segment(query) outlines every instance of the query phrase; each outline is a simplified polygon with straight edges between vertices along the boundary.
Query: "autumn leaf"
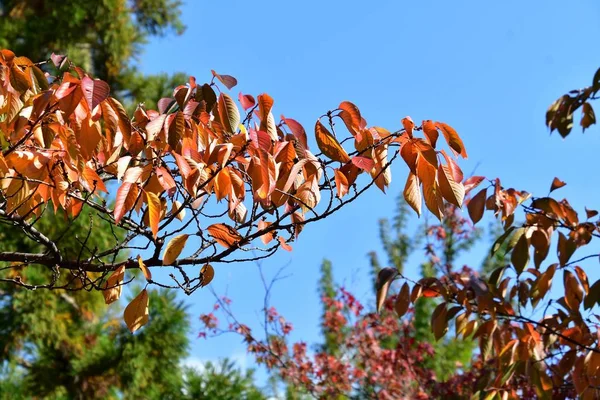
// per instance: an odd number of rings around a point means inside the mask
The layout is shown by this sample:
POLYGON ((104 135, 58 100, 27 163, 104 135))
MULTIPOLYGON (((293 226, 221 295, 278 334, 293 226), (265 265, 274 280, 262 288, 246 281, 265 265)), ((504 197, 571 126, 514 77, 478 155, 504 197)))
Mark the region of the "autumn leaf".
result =
POLYGON ((435 122, 436 126, 443 134, 449 146, 456 155, 459 155, 466 159, 467 157, 467 153, 463 143, 461 139, 457 133, 453 128, 446 124, 441 122, 435 122))
POLYGON ((395 279, 398 274, 397 268, 386 267, 381 269, 378 274, 375 286, 376 286, 376 309, 379 313, 386 299, 390 284, 395 279))
POLYGON ((422 215, 421 214, 422 199, 419 184, 416 175, 409 171, 403 194, 406 201, 410 206, 414 209, 418 216, 422 215))
POLYGON ((211 225, 207 229, 208 233, 222 246, 228 248, 238 245, 242 238, 238 231, 232 227, 226 224, 220 223, 211 225))
POLYGON ((214 70, 211 70, 212 73, 214 77, 215 77, 224 85, 230 90, 237 85, 237 79, 230 75, 216 73, 214 70))
POLYGON ((90 109, 90 111, 95 109, 101 102, 108 98, 110 93, 110 89, 109 85, 105 82, 97 79, 92 79, 87 76, 84 76, 81 81, 81 87, 83 91, 84 97, 90 109))
POLYGON ((399 318, 405 315, 409 307, 410 303, 410 289, 408 283, 405 282, 402 287, 396 299, 395 310, 399 318))
POLYGON ((334 168, 334 175, 337 193, 337 197, 341 199, 343 197, 348 193, 349 189, 348 179, 347 178, 345 174, 340 170, 336 168, 335 170, 334 168))
POLYGON ((551 185, 550 192, 565 186, 567 184, 556 177, 555 177, 551 185))
POLYGON ((186 243, 189 236, 188 234, 183 234, 174 237, 170 240, 165 249, 163 256, 163 260, 162 265, 170 265, 174 263, 182 251, 186 243))
POLYGON ((133 299, 126 307, 123 314, 124 320, 129 330, 133 333, 143 326, 148 322, 149 316, 148 308, 149 304, 149 298, 146 289, 143 289, 140 294, 133 299))
POLYGON ((439 186, 441 194, 446 200, 452 204, 456 205, 458 207, 462 207, 465 191, 462 183, 454 181, 454 180, 448 167, 439 163, 437 175, 439 186))
POLYGON ((293 250, 292 248, 281 235, 280 237, 279 235, 278 240, 282 248, 287 251, 290 252, 293 250))
MULTIPOLYGON (((274 233, 275 232, 271 231, 260 236, 261 241, 266 245, 272 241, 274 237, 274 233)), ((272 223, 264 220, 260 220, 258 223, 258 230, 261 231, 269 227, 272 223)))
POLYGON ((116 201, 114 211, 114 215, 115 223, 118 224, 122 218, 126 213, 132 209, 137 199, 139 192, 138 185, 130 182, 124 182, 117 191, 116 201))
POLYGON ((148 267, 147 267, 143 261, 141 256, 139 255, 138 255, 137 259, 139 267, 143 274, 146 280, 150 282, 152 280, 152 276, 151 272, 148 267))
POLYGON ((485 204, 487 197, 487 188, 483 188, 485 189, 480 190, 477 194, 470 199, 467 205, 468 212, 473 224, 475 224, 480 221, 483 216, 485 209, 485 204))
POLYGON ((161 217, 162 206, 160 198, 156 194, 152 192, 145 192, 147 204, 148 205, 147 210, 149 221, 149 225, 153 233, 154 238, 157 237, 159 225, 161 217))
POLYGON ((234 101, 230 96, 225 93, 221 93, 218 99, 218 107, 219 115, 226 130, 230 133, 235 133, 238 131, 238 127, 240 123, 240 116, 239 111, 234 101))
POLYGON ((319 148, 323 154, 332 160, 337 161, 344 163, 350 161, 350 158, 346 152, 337 140, 318 119, 315 128, 315 134, 317 143, 319 148))
POLYGON ((125 265, 121 265, 110 275, 106 282, 105 287, 102 292, 105 300, 105 304, 110 304, 119 299, 122 291, 122 286, 124 279, 125 265))
POLYGON ((213 267, 209 264, 204 264, 200 271, 201 279, 201 281, 200 286, 203 287, 207 285, 213 280, 214 276, 214 271, 213 267))

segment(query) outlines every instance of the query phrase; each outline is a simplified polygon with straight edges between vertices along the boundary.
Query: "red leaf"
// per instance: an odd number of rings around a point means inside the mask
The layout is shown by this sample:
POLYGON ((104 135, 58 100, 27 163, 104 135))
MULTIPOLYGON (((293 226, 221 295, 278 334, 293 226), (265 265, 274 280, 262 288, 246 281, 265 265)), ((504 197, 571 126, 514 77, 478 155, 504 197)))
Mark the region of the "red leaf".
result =
POLYGON ((124 182, 118 190, 117 193, 115 206, 114 211, 114 215, 115 223, 119 224, 119 222, 125 214, 132 209, 137 199, 139 191, 137 184, 129 182, 124 182))
POLYGON ((255 98, 251 95, 245 94, 247 95, 245 95, 240 92, 238 96, 240 103, 244 109, 246 111, 251 108, 256 104, 255 98))
POLYGON ((96 79, 93 80, 85 75, 81 81, 81 85, 84 95, 84 97, 89 107, 90 111, 94 110, 101 102, 108 98, 110 91, 110 87, 106 82, 96 79))

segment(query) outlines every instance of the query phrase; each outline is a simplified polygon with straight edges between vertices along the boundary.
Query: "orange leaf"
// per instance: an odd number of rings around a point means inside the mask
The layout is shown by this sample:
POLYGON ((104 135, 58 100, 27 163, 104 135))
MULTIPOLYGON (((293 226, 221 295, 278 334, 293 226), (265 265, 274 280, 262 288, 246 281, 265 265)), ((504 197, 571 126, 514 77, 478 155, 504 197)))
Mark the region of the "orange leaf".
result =
POLYGON ((84 179, 90 188, 90 192, 95 192, 95 190, 104 191, 102 192, 108 193, 107 189, 104 183, 100 177, 96 172, 96 171, 86 165, 82 174, 84 179))
POLYGON ((102 292, 103 296, 107 305, 119 299, 122 291, 122 285, 124 280, 125 266, 126 265, 122 265, 115 270, 107 280, 105 287, 102 292))
POLYGON ((147 281, 151 281, 152 280, 152 276, 151 272, 147 266, 144 263, 140 255, 139 254, 137 258, 139 267, 147 281))
POLYGON ((180 254, 184 247, 189 236, 188 234, 183 234, 175 237, 170 240, 166 247, 165 251, 163 255, 163 260, 162 265, 170 265, 174 263, 180 254))
POLYGON ((148 322, 149 315, 148 311, 149 299, 146 289, 143 289, 141 293, 132 300, 125 309, 123 314, 125 322, 132 334, 148 322))
POLYGON ((342 101, 338 107, 341 111, 339 116, 342 119, 348 130, 354 137, 359 133, 361 129, 362 119, 361 114, 357 106, 352 103, 348 101, 342 101))
POLYGON ((465 188, 465 194, 467 194, 481 183, 485 178, 481 176, 472 176, 464 181, 463 184, 465 188))
POLYGON ((418 181, 416 175, 411 172, 409 172, 403 194, 406 201, 415 211, 420 217, 421 213, 421 209, 422 201, 421 193, 418 181))
POLYGON ((459 155, 466 159, 467 157, 467 153, 463 143, 461 139, 457 133, 453 128, 446 124, 442 122, 436 122, 436 127, 441 130, 449 146, 453 151, 455 155, 459 155))
POLYGON ((565 186, 567 184, 563 181, 562 181, 556 177, 555 177, 551 185, 550 192, 565 186))
POLYGON ((351 159, 351 160, 354 165, 359 168, 367 172, 371 172, 375 165, 375 163, 372 159, 365 157, 360 156, 356 156, 351 159))
POLYGON ((430 120, 424 120, 422 124, 422 128, 426 138, 430 145, 435 148, 439 134, 434 122, 430 120))
POLYGON ((456 205, 458 207, 462 207, 465 192, 462 183, 454 181, 451 173, 448 167, 444 165, 440 164, 438 168, 438 178, 439 186, 441 193, 446 200, 452 204, 456 205))
POLYGON ((286 243, 285 239, 281 236, 279 236, 278 239, 282 248, 287 251, 290 252, 293 250, 291 246, 290 245, 286 243))
POLYGON ((151 229, 153 233, 154 238, 156 238, 158 233, 159 224, 161 217, 162 206, 159 196, 152 192, 145 192, 146 196, 146 201, 148 205, 147 209, 149 220, 149 224, 151 229))
POLYGON ((260 126, 260 130, 268 133, 269 136, 273 142, 278 142, 278 137, 277 130, 274 118, 271 111, 274 103, 273 99, 267 94, 265 93, 258 96, 259 113, 261 122, 260 126))
POLYGON ((114 211, 114 215, 115 223, 118 224, 121 219, 126 213, 132 209, 137 199, 139 192, 138 185, 130 182, 124 182, 121 186, 117 191, 116 201, 114 211))
POLYGON ((233 247, 238 244, 242 239, 242 237, 237 230, 230 226, 222 223, 217 223, 219 224, 214 224, 208 227, 207 230, 212 237, 221 245, 227 248, 233 247))
POLYGON ((315 128, 316 140, 319 148, 323 154, 332 160, 337 161, 344 163, 350 161, 350 158, 346 152, 337 140, 326 128, 318 119, 315 128))
MULTIPOLYGON (((266 245, 273 240, 274 236, 273 230, 260 236, 261 241, 266 245)), ((258 229, 261 231, 269 227, 272 223, 264 220, 260 220, 258 223, 258 229)))
POLYGON ((423 182, 423 195, 425 202, 425 204, 431 213, 435 216, 441 221, 442 217, 443 203, 443 199, 440 192, 439 187, 435 183, 427 185, 423 182))
POLYGON ((334 169, 335 182, 337 191, 337 198, 341 198, 347 194, 349 189, 348 180, 346 176, 343 172, 338 169, 334 169))

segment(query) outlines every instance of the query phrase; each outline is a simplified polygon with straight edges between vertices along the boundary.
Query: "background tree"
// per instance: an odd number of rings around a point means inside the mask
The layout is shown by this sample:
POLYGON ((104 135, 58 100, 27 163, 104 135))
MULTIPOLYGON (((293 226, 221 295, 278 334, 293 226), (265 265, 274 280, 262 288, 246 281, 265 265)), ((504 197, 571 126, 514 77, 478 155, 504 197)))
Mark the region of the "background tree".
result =
POLYGON ((145 45, 151 37, 162 36, 172 33, 179 35, 186 29, 181 20, 181 0, 117 0, 90 2, 69 0, 59 2, 42 0, 1 0, 0 5, 0 17, 4 21, 0 26, 0 48, 10 48, 18 54, 34 60, 47 60, 52 53, 68 55, 69 59, 95 76, 108 82, 117 98, 126 99, 129 103, 146 102, 149 108, 154 108, 159 98, 171 96, 173 88, 187 80, 185 74, 176 74, 170 77, 166 74, 146 76, 140 73, 135 64, 145 45))

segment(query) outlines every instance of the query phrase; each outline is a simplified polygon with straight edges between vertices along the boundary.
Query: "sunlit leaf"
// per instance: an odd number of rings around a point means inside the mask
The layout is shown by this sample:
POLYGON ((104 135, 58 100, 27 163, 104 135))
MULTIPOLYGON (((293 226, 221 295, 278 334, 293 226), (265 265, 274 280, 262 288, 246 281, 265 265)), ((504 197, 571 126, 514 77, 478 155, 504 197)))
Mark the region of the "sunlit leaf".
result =
POLYGON ((175 262, 185 246, 186 243, 189 236, 188 234, 183 234, 174 237, 170 240, 165 249, 163 256, 163 260, 162 265, 170 265, 175 262))
POLYGON ((207 285, 213 280, 214 276, 214 268, 209 264, 204 264, 200 271, 201 277, 201 287, 203 287, 207 285))
POLYGON ((336 139, 318 119, 315 128, 315 134, 317 143, 319 148, 323 154, 332 160, 337 161, 344 163, 350 161, 350 158, 346 152, 336 139))
POLYGON ((220 223, 211 225, 207 229, 208 233, 222 246, 228 248, 238 245, 242 238, 238 231, 232 227, 226 224, 220 223))
POLYGON ((143 326, 148 322, 149 316, 148 308, 149 304, 149 297, 146 289, 143 289, 126 307, 123 314, 124 320, 129 330, 133 333, 143 326))
POLYGON ((152 276, 151 272, 148 267, 144 264, 142 257, 139 254, 137 258, 138 264, 138 265, 144 276, 147 281, 151 281, 152 280, 152 276))
POLYGON ((102 292, 106 305, 110 304, 119 299, 122 291, 122 285, 124 280, 125 264, 115 269, 109 277, 106 282, 105 287, 102 292))
POLYGON ((405 201, 413 208, 419 217, 421 215, 421 211, 422 201, 421 193, 418 181, 416 175, 411 172, 409 172, 403 193, 405 201))

